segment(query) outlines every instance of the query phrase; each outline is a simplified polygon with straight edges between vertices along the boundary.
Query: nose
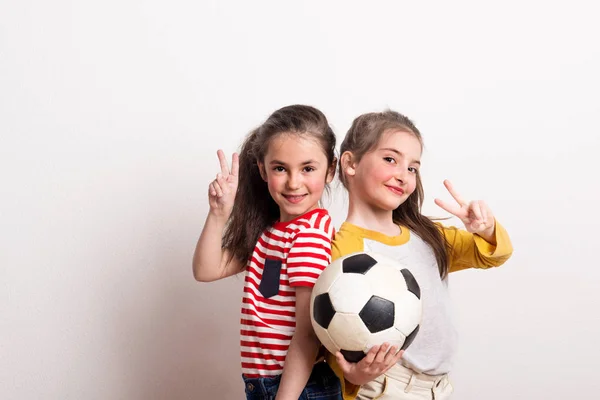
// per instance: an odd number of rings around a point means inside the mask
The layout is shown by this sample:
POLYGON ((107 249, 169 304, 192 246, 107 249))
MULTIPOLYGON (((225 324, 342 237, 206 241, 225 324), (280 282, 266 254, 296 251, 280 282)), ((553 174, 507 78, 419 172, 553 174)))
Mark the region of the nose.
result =
POLYGON ((396 170, 395 174, 395 178, 398 182, 402 184, 406 182, 406 177, 408 172, 407 170, 408 168, 404 166, 400 165, 399 165, 396 170))
POLYGON ((300 188, 301 186, 301 179, 299 175, 295 173, 290 173, 288 177, 287 184, 288 189, 292 190, 296 190, 300 188))

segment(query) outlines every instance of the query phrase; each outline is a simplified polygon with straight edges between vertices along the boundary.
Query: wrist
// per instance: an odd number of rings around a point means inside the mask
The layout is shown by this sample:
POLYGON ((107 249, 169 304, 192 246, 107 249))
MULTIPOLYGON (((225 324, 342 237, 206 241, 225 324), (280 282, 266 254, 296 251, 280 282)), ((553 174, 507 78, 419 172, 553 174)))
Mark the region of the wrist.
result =
POLYGON ((489 243, 494 244, 495 244, 495 222, 492 226, 477 234, 480 236, 489 243))
POLYGON ((216 210, 210 209, 208 214, 207 219, 209 219, 213 222, 224 226, 229 218, 229 217, 230 216, 221 210, 216 210))

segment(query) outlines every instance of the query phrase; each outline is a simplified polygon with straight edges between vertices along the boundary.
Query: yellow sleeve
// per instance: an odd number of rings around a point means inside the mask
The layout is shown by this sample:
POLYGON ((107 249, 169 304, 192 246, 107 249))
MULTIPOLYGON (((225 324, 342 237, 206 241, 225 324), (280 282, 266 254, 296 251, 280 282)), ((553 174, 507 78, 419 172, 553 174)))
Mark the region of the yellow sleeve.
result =
POLYGON ((340 230, 335 234, 334 239, 331 246, 332 256, 332 261, 336 259, 352 253, 357 252, 363 251, 364 247, 364 243, 362 238, 358 235, 354 233, 344 230, 340 230))
MULTIPOLYGON (((340 230, 342 231, 337 232, 332 243, 332 260, 336 259, 355 252, 363 251, 364 249, 363 239, 359 236, 351 232, 340 230)), ((351 400, 355 399, 361 386, 355 385, 345 380, 341 369, 336 360, 335 355, 334 355, 326 351, 326 361, 340 380, 342 389, 343 399, 346 400, 351 400)))
POLYGON ((438 224, 450 247, 449 256, 449 272, 454 272, 470 268, 474 268, 485 269, 502 265, 512 255, 513 249, 509 236, 506 230, 496 220, 495 229, 495 244, 489 243, 476 234, 473 234, 463 229, 458 229, 454 227, 444 227, 438 224))

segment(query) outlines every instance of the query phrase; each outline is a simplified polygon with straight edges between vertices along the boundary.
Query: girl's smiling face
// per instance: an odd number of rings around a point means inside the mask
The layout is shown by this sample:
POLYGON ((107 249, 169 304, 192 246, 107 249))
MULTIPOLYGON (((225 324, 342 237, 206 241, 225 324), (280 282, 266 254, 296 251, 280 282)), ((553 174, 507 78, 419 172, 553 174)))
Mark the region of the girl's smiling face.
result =
POLYGON ((399 130, 392 130, 384 133, 375 148, 364 154, 360 161, 354 165, 346 168, 345 172, 350 178, 352 191, 365 203, 371 206, 382 210, 391 211, 399 207, 415 191, 417 183, 417 177, 422 151, 422 146, 420 141, 413 133, 399 130))
POLYGON ((317 139, 302 137, 292 133, 283 133, 270 141, 267 153, 264 158, 264 163, 260 163, 261 175, 267 183, 270 195, 278 205, 280 210, 280 221, 285 222, 302 215, 318 207, 318 203, 321 198, 326 185, 332 181, 334 174, 334 169, 329 166, 327 157, 317 139))

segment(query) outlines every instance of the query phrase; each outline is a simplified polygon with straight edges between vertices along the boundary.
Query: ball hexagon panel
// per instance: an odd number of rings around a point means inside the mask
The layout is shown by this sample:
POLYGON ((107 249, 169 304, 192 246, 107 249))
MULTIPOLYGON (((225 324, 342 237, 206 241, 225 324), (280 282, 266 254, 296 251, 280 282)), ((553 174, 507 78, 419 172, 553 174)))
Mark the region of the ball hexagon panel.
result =
POLYGON ((331 338, 341 350, 356 351, 362 351, 371 334, 357 314, 348 314, 336 313, 329 326, 328 331, 331 338))
POLYGON ((393 267, 393 264, 378 264, 376 268, 372 268, 365 276, 373 290, 373 294, 380 297, 392 300, 398 299, 407 290, 405 279, 401 272, 393 267))
POLYGON ((382 344, 383 343, 388 343, 392 346, 397 346, 399 351, 401 350, 406 338, 401 332, 393 327, 391 328, 371 335, 365 346, 365 353, 369 351, 373 346, 382 344))
POLYGON ((330 288, 328 292, 335 311, 339 313, 351 313, 358 314, 372 296, 372 290, 371 286, 364 275, 353 273, 344 273, 337 278, 330 288))
POLYGON ((318 325, 313 322, 313 328, 319 340, 328 350, 334 354, 336 352, 341 350, 336 344, 329 334, 328 330, 318 325))

